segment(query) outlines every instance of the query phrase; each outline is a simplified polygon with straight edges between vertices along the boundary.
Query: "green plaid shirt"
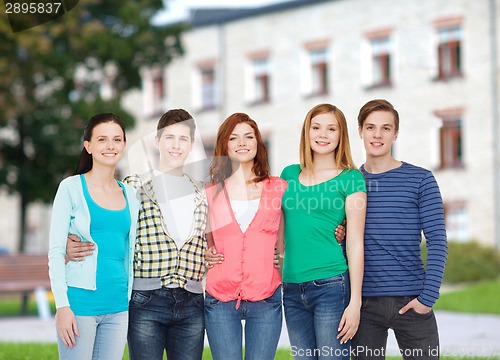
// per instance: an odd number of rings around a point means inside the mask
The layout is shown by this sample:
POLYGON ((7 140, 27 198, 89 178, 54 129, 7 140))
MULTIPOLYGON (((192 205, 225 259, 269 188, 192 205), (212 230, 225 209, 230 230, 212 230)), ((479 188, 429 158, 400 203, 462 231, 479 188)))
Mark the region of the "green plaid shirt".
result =
POLYGON ((195 201, 194 224, 189 238, 181 249, 177 249, 175 242, 167 232, 161 211, 156 199, 151 177, 147 178, 142 175, 133 175, 125 178, 124 182, 131 185, 137 189, 137 195, 141 202, 137 227, 137 232, 134 261, 134 278, 160 278, 162 287, 177 283, 183 289, 188 280, 201 281, 205 273, 204 257, 206 246, 205 232, 207 221, 207 201, 205 192, 202 185, 188 176, 195 189, 195 201))

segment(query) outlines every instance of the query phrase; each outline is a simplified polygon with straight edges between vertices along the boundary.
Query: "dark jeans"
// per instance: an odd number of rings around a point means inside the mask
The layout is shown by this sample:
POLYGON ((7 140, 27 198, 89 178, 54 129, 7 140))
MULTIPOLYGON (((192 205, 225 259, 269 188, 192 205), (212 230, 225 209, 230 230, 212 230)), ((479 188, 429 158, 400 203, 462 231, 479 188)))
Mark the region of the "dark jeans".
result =
POLYGON ((168 360, 201 360, 204 346, 204 303, 203 294, 195 294, 179 288, 162 288, 157 290, 143 291, 133 291, 130 302, 129 313, 128 344, 130 360, 163 360, 163 353, 166 349, 168 360))
POLYGON ((389 328, 393 330, 402 356, 405 360, 410 359, 426 360, 431 359, 439 359, 439 341, 437 325, 433 310, 426 314, 420 314, 411 309, 402 315, 397 312, 415 297, 406 296, 402 297, 363 297, 359 329, 352 341, 353 360, 376 359, 385 359, 387 339, 389 328))

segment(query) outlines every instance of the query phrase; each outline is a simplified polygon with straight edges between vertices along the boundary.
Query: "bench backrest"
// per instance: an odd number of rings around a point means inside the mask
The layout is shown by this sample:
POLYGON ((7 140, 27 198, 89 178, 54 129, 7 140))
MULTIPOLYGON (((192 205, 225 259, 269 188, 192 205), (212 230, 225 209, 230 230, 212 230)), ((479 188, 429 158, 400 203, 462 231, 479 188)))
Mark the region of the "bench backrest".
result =
POLYGON ((47 255, 10 254, 6 255, 0 255, 0 291, 3 283, 7 283, 28 281, 34 283, 40 282, 40 286, 45 286, 49 284, 48 267, 48 260, 47 255))

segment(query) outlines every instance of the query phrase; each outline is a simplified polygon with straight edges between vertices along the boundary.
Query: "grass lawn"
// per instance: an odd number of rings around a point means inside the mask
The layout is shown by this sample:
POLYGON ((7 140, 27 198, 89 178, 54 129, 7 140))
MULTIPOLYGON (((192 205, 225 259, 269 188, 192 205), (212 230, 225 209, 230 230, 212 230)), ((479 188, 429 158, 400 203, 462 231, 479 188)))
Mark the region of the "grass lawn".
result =
MULTIPOLYGON (((12 296, 0 297, 0 318, 3 316, 13 316, 20 315, 21 309, 21 295, 10 295, 12 296)), ((27 315, 38 316, 36 301, 33 295, 28 299, 27 308, 27 315)), ((51 309, 52 314, 55 314, 55 305, 53 300, 49 298, 49 305, 51 309)))
MULTIPOLYGON (((0 360, 58 360, 57 351, 57 344, 39 344, 31 343, 27 344, 11 343, 0 343, 0 360)), ((288 349, 279 349, 275 357, 275 360, 293 360, 288 349)), ((457 360, 461 359, 465 360, 491 360, 495 358, 477 357, 468 357, 466 358, 452 357, 444 356, 442 360, 457 360)), ((203 355, 203 360, 211 360, 212 358, 209 349, 206 348, 203 355)), ((389 360, 400 360, 400 357, 388 357, 389 360)), ((123 360, 128 360, 129 358, 127 353, 123 356, 123 360)))
MULTIPOLYGON (((442 294, 434 308, 438 310, 452 311, 470 313, 483 313, 500 315, 500 308, 498 305, 498 299, 500 299, 500 280, 497 280, 471 285, 463 289, 442 294)), ((0 360, 48 360, 57 359, 57 347, 56 343, 50 344, 26 343, 4 343, 0 342, 0 360)), ((8 299, 0 298, 0 317, 19 314, 20 308, 20 302, 19 298, 12 298, 8 299)), ((279 349, 276 355, 275 359, 280 360, 292 360, 289 349, 279 349)), ((442 359, 447 360, 463 359, 472 360, 489 360, 494 358, 478 357, 469 357, 463 358, 457 357, 443 356, 442 359)), ((28 305, 28 313, 31 315, 37 315, 35 300, 31 300, 28 305)), ((203 356, 203 360, 212 360, 210 350, 206 348, 203 356)), ((390 360, 397 360, 402 359, 399 357, 389 357, 390 360)), ((127 360, 129 359, 127 351, 122 359, 127 360)))
MULTIPOLYGON (((13 343, 4 343, 0 342, 0 360, 54 360, 58 360, 57 349, 57 344, 52 344, 28 343, 29 344, 13 343)), ((282 360, 293 360, 288 349, 278 349, 275 359, 282 360)), ((203 360, 211 360, 212 358, 209 348, 205 348, 203 355, 203 360)), ((123 360, 129 360, 127 349, 126 349, 123 360)))
POLYGON ((500 294, 500 280, 493 280, 472 285, 460 290, 450 292, 441 295, 434 307, 435 310, 440 310, 479 314, 477 313, 490 314, 495 314, 500 315, 500 308, 499 304, 500 294))
MULTIPOLYGON (((435 310, 455 311, 457 312, 472 313, 495 314, 500 315, 500 306, 498 306, 498 299, 500 299, 500 280, 494 280, 476 284, 472 284, 462 289, 442 294, 434 307, 435 310)), ((20 297, 15 297, 11 298, 0 298, 0 317, 5 316, 11 316, 19 314, 20 310, 20 297)), ((32 298, 28 304, 28 314, 33 315, 37 315, 36 304, 32 298)), ((55 313, 54 305, 52 300, 51 305, 52 312, 55 313)))
MULTIPOLYGON (((5 316, 14 316, 20 314, 21 308, 21 302, 20 298, 10 297, 8 298, 0 298, 0 317, 5 316)), ((37 311, 36 302, 30 299, 28 302, 28 311, 27 311, 29 315, 37 315, 37 311)))

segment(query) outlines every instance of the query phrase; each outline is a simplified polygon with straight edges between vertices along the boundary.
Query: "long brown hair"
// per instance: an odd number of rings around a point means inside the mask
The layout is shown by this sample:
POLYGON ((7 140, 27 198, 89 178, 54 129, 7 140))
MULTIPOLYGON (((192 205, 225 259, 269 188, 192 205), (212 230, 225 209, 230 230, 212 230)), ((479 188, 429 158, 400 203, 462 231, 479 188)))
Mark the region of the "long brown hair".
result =
POLYGON ((300 164, 302 169, 307 168, 313 171, 313 153, 309 138, 309 133, 312 119, 321 114, 331 113, 337 120, 340 131, 340 137, 338 146, 334 151, 335 164, 338 169, 357 169, 352 159, 348 134, 347 122, 342 111, 335 106, 330 104, 319 104, 312 108, 307 114, 304 121, 301 134, 300 143, 300 164))
POLYGON ((220 126, 218 132, 216 142, 216 146, 214 150, 214 156, 209 169, 210 181, 215 184, 220 184, 223 186, 224 182, 232 173, 232 169, 231 162, 228 155, 228 144, 230 136, 234 129, 238 124, 245 123, 249 125, 254 130, 257 142, 257 150, 252 169, 256 176, 254 182, 259 182, 269 177, 270 170, 269 166, 267 150, 256 122, 244 113, 234 113, 227 118, 220 126))

